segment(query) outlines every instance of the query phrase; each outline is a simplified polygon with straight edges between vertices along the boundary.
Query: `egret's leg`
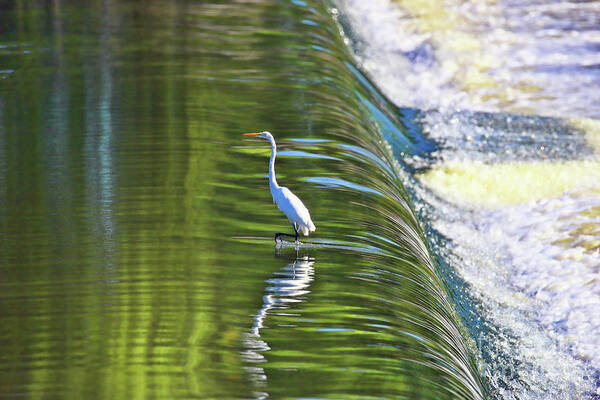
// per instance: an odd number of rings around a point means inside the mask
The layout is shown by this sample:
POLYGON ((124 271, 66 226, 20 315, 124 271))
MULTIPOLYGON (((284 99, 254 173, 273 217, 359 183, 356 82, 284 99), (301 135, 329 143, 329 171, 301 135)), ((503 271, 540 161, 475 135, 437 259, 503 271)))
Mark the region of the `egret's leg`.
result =
POLYGON ((298 231, 296 226, 297 224, 296 223, 292 223, 292 227, 293 227, 295 233, 294 235, 285 233, 276 233, 274 237, 275 242, 278 242, 276 241, 282 237, 280 236, 285 236, 296 239, 295 240, 295 242, 297 245, 299 236, 298 231))
POLYGON ((292 225, 294 229, 295 233, 295 243, 298 244, 298 236, 297 223, 294 222, 292 225))

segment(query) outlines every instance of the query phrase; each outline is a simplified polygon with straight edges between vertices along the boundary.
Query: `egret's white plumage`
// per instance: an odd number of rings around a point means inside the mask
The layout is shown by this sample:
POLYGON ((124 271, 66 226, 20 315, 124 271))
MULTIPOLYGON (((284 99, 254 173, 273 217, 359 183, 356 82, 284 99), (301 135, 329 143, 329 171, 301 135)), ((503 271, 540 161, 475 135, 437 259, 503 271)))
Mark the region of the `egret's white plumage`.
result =
MULTIPOLYGON (((295 237, 297 240, 298 231, 301 231, 304 236, 308 236, 310 232, 316 231, 316 227, 312 221, 308 210, 299 198, 295 195, 286 187, 279 186, 276 179, 274 166, 276 154, 276 143, 271 133, 267 131, 259 133, 244 134, 248 136, 256 136, 268 140, 272 146, 272 151, 269 163, 269 185, 273 201, 286 216, 293 226, 296 233, 295 237)), ((275 239, 282 234, 276 234, 275 239)))
POLYGON ((278 207, 287 217, 293 225, 297 224, 295 228, 302 232, 304 236, 308 236, 310 232, 315 231, 316 227, 312 221, 308 210, 297 196, 292 193, 287 187, 279 187, 275 189, 271 188, 271 192, 274 200, 278 207))

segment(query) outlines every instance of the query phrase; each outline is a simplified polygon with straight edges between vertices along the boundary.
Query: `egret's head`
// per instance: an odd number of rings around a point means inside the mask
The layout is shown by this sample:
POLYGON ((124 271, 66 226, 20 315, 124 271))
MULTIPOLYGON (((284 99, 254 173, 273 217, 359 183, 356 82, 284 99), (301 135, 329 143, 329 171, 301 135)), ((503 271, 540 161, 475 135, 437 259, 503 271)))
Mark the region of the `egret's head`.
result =
POLYGON ((249 136, 254 136, 268 140, 272 140, 273 138, 273 137, 271 133, 267 131, 262 131, 264 132, 254 133, 246 133, 242 135, 249 136))

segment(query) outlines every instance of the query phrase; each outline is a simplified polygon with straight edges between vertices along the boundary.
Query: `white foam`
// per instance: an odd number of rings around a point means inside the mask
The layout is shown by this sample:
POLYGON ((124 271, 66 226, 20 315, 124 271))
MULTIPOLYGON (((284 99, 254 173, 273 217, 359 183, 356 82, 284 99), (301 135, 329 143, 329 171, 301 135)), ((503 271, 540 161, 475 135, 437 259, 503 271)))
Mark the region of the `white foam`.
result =
POLYGON ((501 208, 497 210, 473 210, 466 212, 433 197, 430 192, 421 187, 417 189, 422 197, 436 209, 430 221, 435 229, 450 240, 438 250, 470 287, 471 295, 481 303, 480 312, 494 327, 481 327, 476 339, 481 352, 491 354, 491 360, 482 361, 495 392, 505 398, 582 398, 599 391, 593 375, 600 369, 600 257, 597 250, 590 250, 582 235, 574 233, 583 224, 600 224, 600 217, 592 218, 583 215, 586 211, 600 206, 600 194, 566 194, 558 198, 501 208), (560 241, 570 237, 576 239, 565 248, 560 241))
POLYGON ((429 44, 430 35, 417 32, 411 25, 406 13, 394 5, 392 1, 386 0, 365 1, 359 0, 338 1, 341 13, 348 18, 355 33, 361 41, 355 49, 355 55, 359 66, 378 82, 380 89, 398 105, 425 108, 453 107, 456 102, 457 91, 451 88, 453 73, 437 63, 435 59, 434 49, 429 44), (419 61, 414 63, 411 58, 419 61))
POLYGON ((395 0, 337 0, 339 8, 351 23, 352 29, 359 39, 356 54, 362 69, 372 77, 384 93, 398 105, 429 109, 461 109, 529 113, 541 115, 600 118, 600 91, 597 86, 600 79, 600 54, 597 50, 597 44, 600 40, 600 28, 597 23, 600 13, 598 1, 547 3, 532 0, 516 3, 451 0, 436 2, 401 2, 413 10, 403 10, 395 0))

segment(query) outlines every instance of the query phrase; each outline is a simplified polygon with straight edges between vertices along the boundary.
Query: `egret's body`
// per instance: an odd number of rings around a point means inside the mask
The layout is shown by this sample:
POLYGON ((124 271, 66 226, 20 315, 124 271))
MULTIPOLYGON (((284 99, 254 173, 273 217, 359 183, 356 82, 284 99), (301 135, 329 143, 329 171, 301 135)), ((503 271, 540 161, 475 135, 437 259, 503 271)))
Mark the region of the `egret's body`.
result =
POLYGON ((309 211, 299 198, 290 191, 287 187, 279 186, 276 179, 274 166, 276 155, 276 143, 271 133, 265 131, 260 133, 243 134, 247 136, 256 136, 268 140, 272 146, 272 151, 269 163, 269 186, 273 201, 278 207, 287 217, 294 229, 296 235, 291 235, 283 233, 278 233, 274 236, 276 241, 281 236, 287 236, 294 237, 297 242, 298 236, 300 230, 304 236, 308 236, 310 232, 317 230, 311 219, 309 211))

